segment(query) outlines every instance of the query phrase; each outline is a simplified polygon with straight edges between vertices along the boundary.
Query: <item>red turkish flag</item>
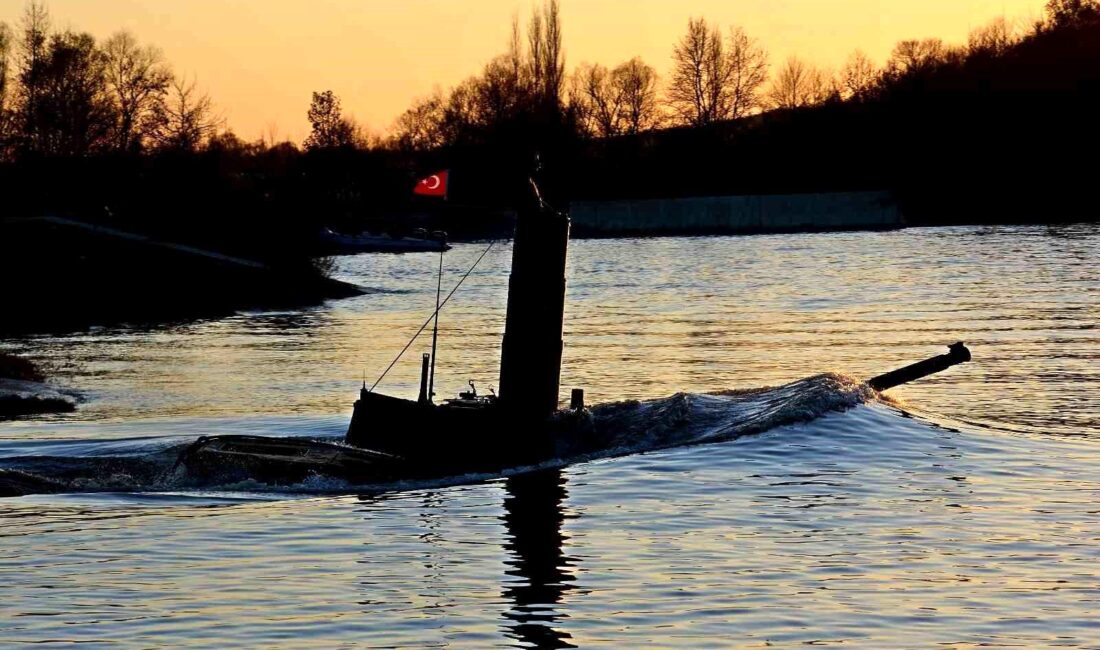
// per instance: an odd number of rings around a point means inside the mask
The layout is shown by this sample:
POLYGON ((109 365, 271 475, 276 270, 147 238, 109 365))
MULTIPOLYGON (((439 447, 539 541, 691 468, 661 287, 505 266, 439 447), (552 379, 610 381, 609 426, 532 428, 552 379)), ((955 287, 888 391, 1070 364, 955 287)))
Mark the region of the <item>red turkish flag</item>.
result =
POLYGON ((413 190, 414 194, 424 196, 447 197, 449 170, 443 170, 425 178, 419 181, 413 190))

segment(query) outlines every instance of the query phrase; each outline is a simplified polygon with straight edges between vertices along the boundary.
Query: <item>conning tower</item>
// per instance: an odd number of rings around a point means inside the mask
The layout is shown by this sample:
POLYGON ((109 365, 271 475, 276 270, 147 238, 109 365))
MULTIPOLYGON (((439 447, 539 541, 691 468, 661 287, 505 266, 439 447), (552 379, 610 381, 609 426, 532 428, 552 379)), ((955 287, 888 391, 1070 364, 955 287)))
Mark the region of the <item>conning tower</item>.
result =
POLYGON ((500 405, 514 417, 526 419, 543 419, 558 409, 560 376, 563 347, 563 325, 566 283, 565 276, 570 227, 569 217, 552 209, 543 202, 533 181, 528 204, 520 207, 514 239, 513 256, 509 286, 505 331, 502 343, 499 389, 500 405))

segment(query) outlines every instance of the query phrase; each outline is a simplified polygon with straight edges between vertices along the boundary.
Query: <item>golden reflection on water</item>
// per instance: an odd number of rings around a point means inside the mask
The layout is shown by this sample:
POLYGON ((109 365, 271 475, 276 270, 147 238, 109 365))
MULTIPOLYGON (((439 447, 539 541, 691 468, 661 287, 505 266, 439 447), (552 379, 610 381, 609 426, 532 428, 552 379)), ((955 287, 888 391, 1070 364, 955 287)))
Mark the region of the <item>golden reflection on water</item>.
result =
MULTIPOLYGON (((562 390, 585 387, 589 403, 779 384, 829 370, 865 378, 944 351, 944 345, 963 339, 973 348, 976 361, 893 393, 913 406, 956 417, 1052 433, 1087 434, 1100 427, 1100 366, 1097 362, 1100 279, 1095 265, 1100 237, 1095 226, 915 229, 888 233, 847 233, 745 237, 573 241, 570 253, 562 390)), ((361 380, 371 384, 430 312, 434 302, 433 255, 343 257, 339 276, 383 291, 293 312, 257 313, 145 331, 111 328, 90 334, 9 342, 8 346, 35 356, 74 361, 80 372, 71 380, 94 398, 70 419, 347 413, 361 380)), ((437 369, 441 396, 455 394, 472 378, 483 392, 496 383, 511 247, 502 244, 488 256, 442 315, 437 369)), ((420 353, 431 348, 427 333, 385 379, 380 391, 412 398, 417 394, 420 353)), ((461 243, 446 259, 447 282, 454 282, 484 247, 461 243)))
POLYGON ((1094 441, 960 434, 876 408, 826 416, 816 422, 730 443, 679 449, 471 485, 355 497, 301 499, 259 494, 134 496, 19 499, 0 502, 0 572, 12 616, 0 621, 0 642, 112 642, 125 646, 216 647, 231 639, 247 646, 485 647, 512 644, 528 647, 756 647, 833 643, 872 648, 953 645, 1087 646, 1095 580, 1095 471, 1094 441))

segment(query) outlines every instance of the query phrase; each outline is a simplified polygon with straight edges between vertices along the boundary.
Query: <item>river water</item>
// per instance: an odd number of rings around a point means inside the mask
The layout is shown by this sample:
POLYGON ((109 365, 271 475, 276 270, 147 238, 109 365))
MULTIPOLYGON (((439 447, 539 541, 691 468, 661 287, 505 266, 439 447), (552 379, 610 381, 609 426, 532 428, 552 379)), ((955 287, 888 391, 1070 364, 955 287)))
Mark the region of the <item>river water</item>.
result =
MULTIPOLYGON (((912 228, 896 232, 575 241, 570 252, 563 388, 584 387, 589 404, 640 399, 610 408, 629 413, 614 453, 531 472, 364 489, 321 478, 281 488, 250 482, 197 489, 169 474, 153 479, 105 468, 66 493, 0 499, 0 646, 85 644, 132 647, 780 647, 814 644, 856 647, 1100 647, 1100 226, 912 228), (878 397, 858 380, 939 353, 956 340, 966 340, 975 361, 878 397)), ((433 309, 437 256, 417 255, 341 257, 338 276, 372 289, 367 295, 298 311, 252 313, 158 328, 111 327, 79 334, 0 341, 0 348, 47 361, 88 398, 76 413, 0 423, 0 469, 151 455, 204 435, 223 433, 332 437, 343 434, 360 381, 372 382, 433 309)), ((511 246, 496 244, 445 310, 441 324, 437 391, 451 395, 473 379, 482 392, 495 382, 511 246)), ((388 394, 416 398, 423 338, 378 388, 388 394)), ((486 247, 462 243, 447 255, 445 285, 453 284, 486 247)))

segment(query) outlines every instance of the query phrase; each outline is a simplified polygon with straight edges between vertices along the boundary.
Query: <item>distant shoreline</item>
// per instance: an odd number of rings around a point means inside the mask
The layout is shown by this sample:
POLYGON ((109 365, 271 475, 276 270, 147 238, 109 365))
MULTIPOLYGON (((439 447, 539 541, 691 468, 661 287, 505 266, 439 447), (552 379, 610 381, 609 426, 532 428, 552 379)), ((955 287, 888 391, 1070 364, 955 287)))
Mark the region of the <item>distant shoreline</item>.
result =
POLYGON ((708 196, 665 199, 606 201, 575 201, 569 206, 574 229, 580 236, 603 237, 635 235, 648 236, 675 234, 746 234, 780 232, 802 232, 848 230, 879 230, 900 228, 906 225, 899 207, 889 191, 792 194, 708 196))
POLYGON ((0 220, 0 276, 13 279, 3 298, 5 315, 0 324, 0 336, 81 330, 91 326, 127 323, 159 323, 225 315, 241 309, 309 305, 329 299, 363 294, 362 288, 330 278, 305 263, 280 267, 124 231, 59 217, 0 220))

